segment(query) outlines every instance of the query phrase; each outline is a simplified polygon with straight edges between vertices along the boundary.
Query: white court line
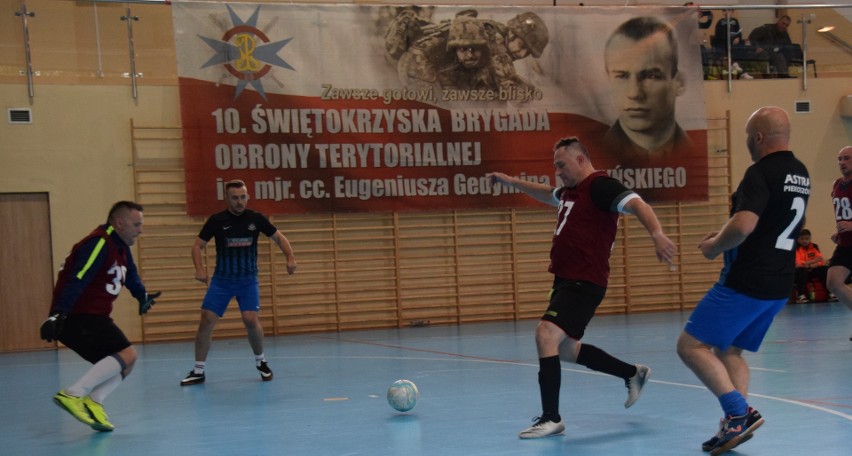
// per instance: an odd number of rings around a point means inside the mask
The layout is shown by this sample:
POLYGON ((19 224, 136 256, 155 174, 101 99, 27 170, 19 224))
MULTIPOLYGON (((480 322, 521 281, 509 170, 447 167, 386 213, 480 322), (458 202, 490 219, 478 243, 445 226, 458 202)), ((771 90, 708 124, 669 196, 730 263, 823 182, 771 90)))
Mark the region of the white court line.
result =
MULTIPOLYGON (((444 362, 449 361, 506 364, 538 368, 538 364, 513 361, 509 361, 470 357, 462 357, 447 352, 447 357, 436 358, 416 357, 382 356, 347 356, 342 358, 355 359, 388 359, 444 362)), ((820 411, 840 417, 848 421, 852 421, 852 415, 824 407, 795 400, 749 392, 750 396, 791 404, 820 411)), ((672 386, 700 389, 707 389, 702 385, 698 385, 652 379, 648 382, 672 386)), ((321 358, 326 359, 341 358, 341 356, 274 356, 267 359, 316 359, 321 358)), ((588 375, 595 375, 608 376, 610 375, 594 371, 566 368, 561 370, 588 375)), ((786 371, 760 368, 751 368, 755 370, 784 373, 786 371)), ((224 357, 218 359, 225 360, 245 359, 244 357, 224 357)), ((142 359, 142 362, 164 361, 162 359, 142 359)), ((73 362, 63 362, 59 364, 76 364, 73 362)), ((47 364, 57 364, 55 363, 43 363, 47 364)))
MULTIPOLYGON (((852 415, 841 412, 820 406, 800 401, 794 400, 773 396, 760 394, 749 392, 749 396, 752 396, 761 398, 800 406, 813 409, 835 415, 850 421, 852 421, 852 415)), ((663 384, 672 386, 676 386, 692 388, 707 389, 702 385, 695 385, 657 380, 649 380, 649 382, 663 384)))
MULTIPOLYGON (((487 359, 465 358, 434 358, 412 357, 389 357, 357 356, 355 357, 346 357, 352 359, 395 359, 429 361, 449 361, 472 362, 503 364, 509 364, 536 368, 540 367, 536 364, 512 361, 504 361, 487 359)), ((852 421, 852 415, 824 407, 800 401, 773 396, 760 394, 749 392, 749 396, 757 397, 812 409, 834 415, 844 419, 848 421, 852 421)), ((667 385, 706 390, 706 386, 665 381, 652 379, 647 382, 667 385)), ((589 375, 594 375, 609 376, 608 374, 592 371, 567 368, 561 370, 589 375)), ((763 369, 761 370, 774 371, 770 369, 763 369)))

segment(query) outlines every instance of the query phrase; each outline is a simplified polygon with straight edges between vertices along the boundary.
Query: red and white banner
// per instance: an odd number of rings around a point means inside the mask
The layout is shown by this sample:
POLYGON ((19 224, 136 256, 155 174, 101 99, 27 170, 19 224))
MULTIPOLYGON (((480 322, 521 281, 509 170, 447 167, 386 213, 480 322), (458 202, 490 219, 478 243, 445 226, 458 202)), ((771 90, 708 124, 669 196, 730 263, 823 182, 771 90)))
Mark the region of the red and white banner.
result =
POLYGON ((365 211, 392 211, 533 206, 532 200, 506 187, 489 185, 485 173, 499 171, 555 186, 552 146, 563 136, 578 136, 590 151, 592 163, 651 201, 706 200, 708 180, 706 122, 699 49, 692 37, 698 33, 695 8, 513 7, 414 7, 410 6, 260 3, 256 4, 176 1, 173 6, 183 129, 188 213, 203 216, 222 209, 223 182, 237 178, 246 180, 254 209, 268 214, 365 211), (672 34, 645 33, 659 23, 671 27, 672 34))

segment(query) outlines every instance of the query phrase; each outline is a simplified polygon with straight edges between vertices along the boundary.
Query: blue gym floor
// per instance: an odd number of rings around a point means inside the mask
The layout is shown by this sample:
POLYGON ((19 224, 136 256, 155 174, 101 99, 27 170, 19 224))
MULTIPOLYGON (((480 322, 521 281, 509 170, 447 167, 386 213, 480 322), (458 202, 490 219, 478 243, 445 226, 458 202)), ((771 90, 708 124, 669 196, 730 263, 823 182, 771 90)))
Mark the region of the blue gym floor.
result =
MULTIPOLYGON (((521 440, 516 436, 540 411, 537 383, 537 359, 533 343, 534 321, 291 336, 266 338, 266 354, 276 378, 262 383, 246 339, 214 340, 204 385, 180 387, 179 382, 194 364, 192 342, 138 345, 139 359, 134 372, 106 401, 105 407, 117 429, 111 433, 96 433, 53 404, 52 395, 78 378, 90 366, 68 349, 0 355, 0 455, 30 456, 239 455, 489 455, 701 455, 700 444, 716 432, 721 412, 717 401, 678 359, 674 345, 688 313, 655 313, 624 316, 596 316, 584 339, 629 362, 648 364, 654 370, 639 402, 627 411, 622 407, 627 394, 622 380, 595 373, 581 366, 563 364, 561 411, 567 427, 564 435, 535 440, 521 440), (420 401, 410 413, 397 413, 386 403, 386 388, 398 378, 410 379, 420 387, 420 401)), ((790 304, 777 318, 759 353, 746 355, 752 369, 750 402, 767 420, 754 437, 729 455, 849 455, 852 431, 852 312, 837 303, 790 304)))

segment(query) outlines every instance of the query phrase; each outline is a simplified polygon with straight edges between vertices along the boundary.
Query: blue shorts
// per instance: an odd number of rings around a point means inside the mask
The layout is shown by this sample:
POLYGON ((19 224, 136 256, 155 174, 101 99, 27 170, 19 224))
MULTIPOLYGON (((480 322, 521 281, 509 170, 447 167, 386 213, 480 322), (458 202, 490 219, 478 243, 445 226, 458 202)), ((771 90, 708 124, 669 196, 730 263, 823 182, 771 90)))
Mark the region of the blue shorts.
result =
POLYGON ((220 317, 222 317, 232 298, 236 298, 240 311, 259 311, 260 307, 259 292, 259 282, 256 276, 236 280, 230 279, 218 279, 215 275, 211 280, 204 298, 201 308, 212 311, 220 317))
POLYGON ((684 328, 686 332, 703 343, 725 351, 731 346, 754 352, 758 350, 775 316, 786 304, 787 298, 772 300, 763 300, 750 297, 716 283, 710 289, 694 310, 684 328))

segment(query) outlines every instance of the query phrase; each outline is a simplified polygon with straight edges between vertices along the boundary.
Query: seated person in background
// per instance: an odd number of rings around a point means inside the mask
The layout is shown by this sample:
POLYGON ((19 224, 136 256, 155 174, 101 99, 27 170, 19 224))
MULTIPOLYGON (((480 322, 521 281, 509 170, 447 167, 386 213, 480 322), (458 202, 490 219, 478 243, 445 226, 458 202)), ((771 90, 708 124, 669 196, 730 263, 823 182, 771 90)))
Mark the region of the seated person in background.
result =
POLYGON ((735 52, 733 48, 737 48, 745 46, 745 42, 742 36, 742 30, 737 18, 732 16, 732 9, 724 10, 724 16, 716 23, 714 35, 711 39, 711 43, 714 49, 722 53, 727 53, 728 43, 732 46, 732 53, 735 52), (730 23, 730 33, 728 30, 728 23, 730 23), (729 34, 729 39, 725 39, 728 32, 729 34))
POLYGON ((729 47, 732 60, 731 69, 734 75, 734 79, 754 79, 739 65, 738 60, 751 60, 756 59, 754 48, 747 44, 742 35, 742 30, 737 18, 733 17, 733 10, 728 9, 724 11, 724 16, 716 23, 714 35, 711 38, 711 43, 715 55, 720 58, 724 70, 723 76, 727 74, 728 67, 727 62, 728 51, 729 47), (730 31, 728 28, 730 23, 730 31))
POLYGON ((798 297, 797 302, 802 303, 809 302, 807 285, 814 277, 818 278, 825 286, 828 267, 825 264, 825 260, 820 251, 817 245, 811 242, 811 232, 807 229, 802 229, 798 238, 798 243, 796 251, 796 260, 795 281, 798 297))
POLYGON ((773 66, 778 77, 789 77, 788 64, 792 56, 793 46, 792 42, 787 30, 791 22, 791 18, 786 15, 780 17, 776 23, 772 24, 766 24, 755 29, 751 32, 748 38, 749 43, 756 46, 755 53, 759 56, 761 55, 768 56, 770 63, 773 66))

